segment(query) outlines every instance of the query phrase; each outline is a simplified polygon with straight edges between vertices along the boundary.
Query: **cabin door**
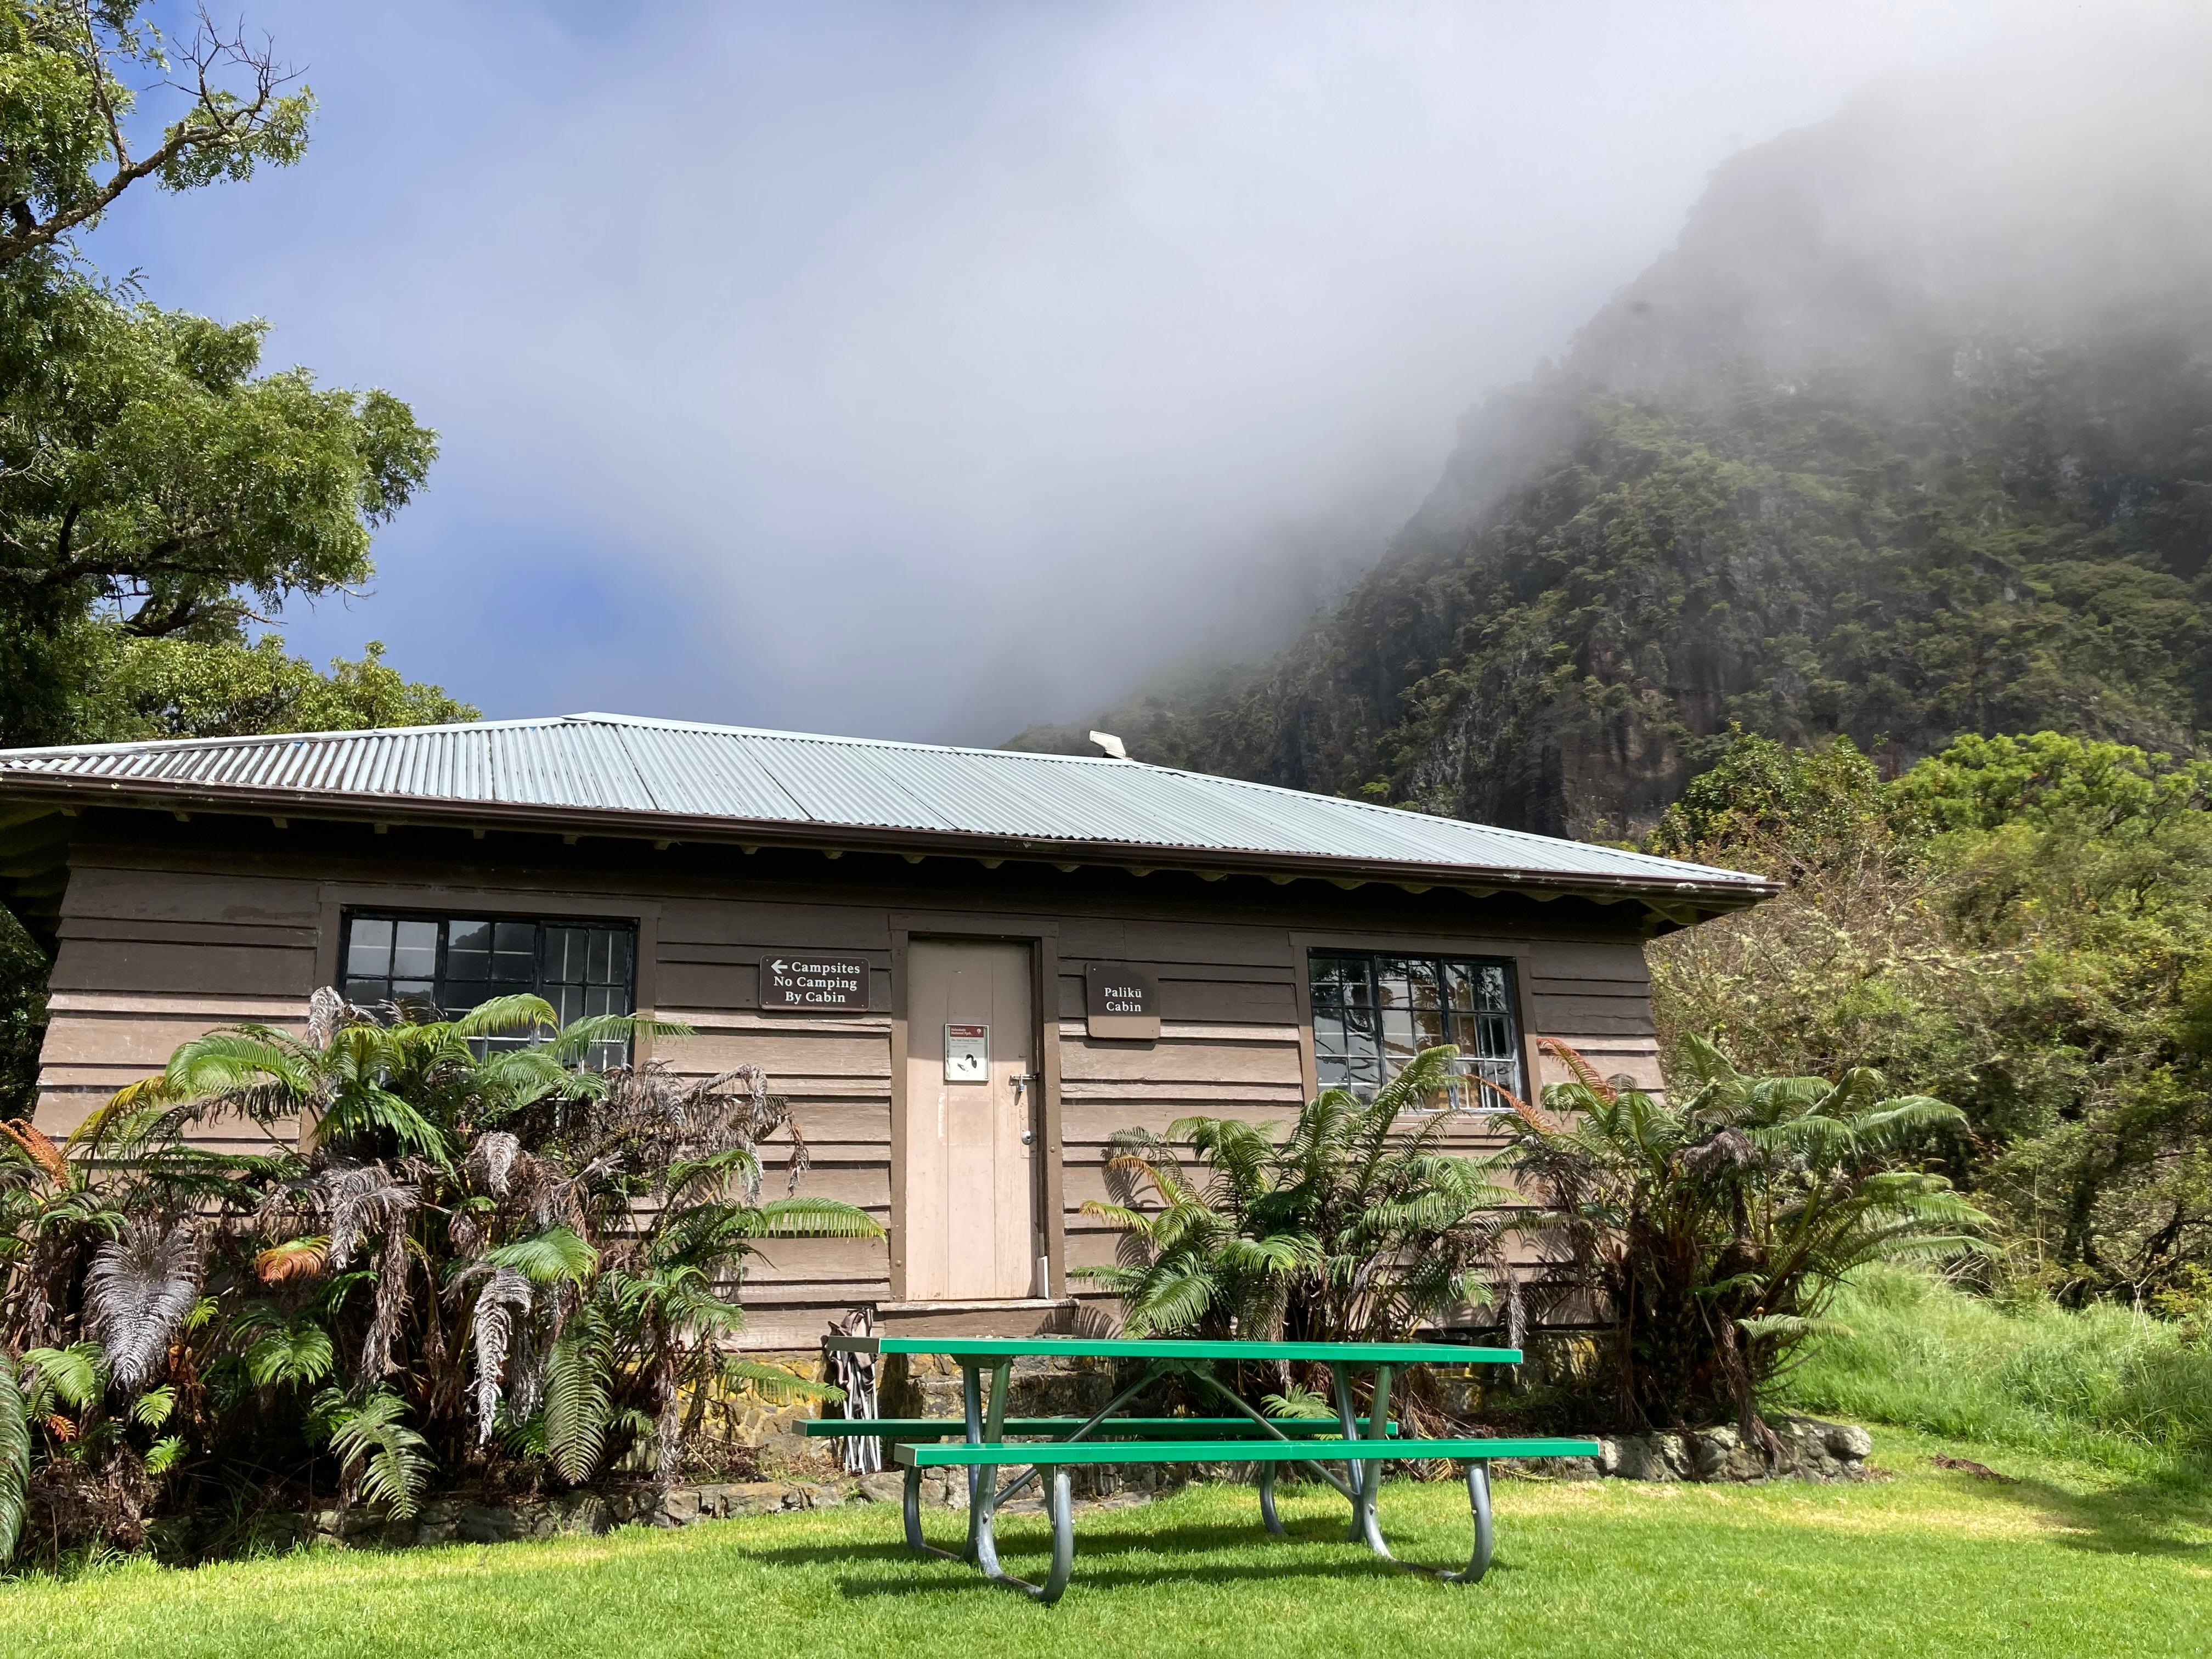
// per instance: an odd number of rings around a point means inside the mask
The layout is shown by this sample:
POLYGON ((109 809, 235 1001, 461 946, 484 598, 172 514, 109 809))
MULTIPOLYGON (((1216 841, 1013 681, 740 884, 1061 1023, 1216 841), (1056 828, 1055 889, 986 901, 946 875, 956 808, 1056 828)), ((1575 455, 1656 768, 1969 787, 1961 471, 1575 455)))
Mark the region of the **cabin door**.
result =
POLYGON ((1031 950, 1026 945, 915 940, 909 945, 907 968, 907 1057, 902 1232, 906 1297, 912 1300, 1017 1298, 1032 1295, 1039 1246, 1033 1145, 1038 1090, 1031 950))

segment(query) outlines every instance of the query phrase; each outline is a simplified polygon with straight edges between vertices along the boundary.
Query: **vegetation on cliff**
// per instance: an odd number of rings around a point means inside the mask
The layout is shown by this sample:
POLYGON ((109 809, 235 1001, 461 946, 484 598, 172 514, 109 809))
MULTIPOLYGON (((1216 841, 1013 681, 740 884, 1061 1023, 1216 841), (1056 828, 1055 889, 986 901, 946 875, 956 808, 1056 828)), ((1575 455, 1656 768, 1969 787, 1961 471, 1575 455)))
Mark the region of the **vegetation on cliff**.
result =
MULTIPOLYGON (((1170 677, 1097 717, 1141 758, 1553 833, 1617 835, 1646 829, 1738 726, 1798 745, 1843 733, 1894 772, 1963 735, 2050 729, 2189 754, 2212 719, 2204 565, 2212 550, 2212 313, 2203 182, 2173 179, 2165 151, 2091 145, 2103 173, 2073 178, 2053 155, 2074 118, 2022 91, 1922 88, 1743 154, 1722 169, 1674 249, 1596 316, 1565 358, 1471 414, 1437 489, 1365 580, 1273 659, 1170 677)), ((1016 745, 1068 749, 1081 732, 1033 727, 1016 745)))

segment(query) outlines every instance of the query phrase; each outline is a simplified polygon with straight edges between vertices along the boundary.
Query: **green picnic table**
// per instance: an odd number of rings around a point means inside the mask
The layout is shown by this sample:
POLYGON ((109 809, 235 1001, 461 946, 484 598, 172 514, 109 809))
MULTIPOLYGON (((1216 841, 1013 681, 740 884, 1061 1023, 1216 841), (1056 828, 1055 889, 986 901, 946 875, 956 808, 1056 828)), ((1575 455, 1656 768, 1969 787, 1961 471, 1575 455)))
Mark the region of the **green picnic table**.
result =
POLYGON ((805 1425, 806 1434, 823 1437, 876 1436, 891 1443, 902 1471, 905 1539, 914 1551, 969 1562, 990 1579, 1050 1605, 1060 1598, 1072 1573, 1074 1553, 1070 1468, 1080 1465, 1256 1463, 1262 1521, 1271 1534, 1285 1534, 1275 1508, 1275 1479, 1285 1464, 1304 1466, 1351 1503, 1351 1539, 1394 1563, 1376 1513, 1384 1462, 1401 1459, 1465 1460, 1474 1534, 1472 1558, 1464 1570, 1395 1564, 1454 1583, 1479 1582, 1490 1565, 1495 1544, 1487 1468, 1494 1458, 1598 1455, 1598 1443, 1589 1439, 1401 1438, 1389 1411, 1393 1375, 1413 1364, 1519 1363, 1520 1350, 1443 1344, 831 1335, 830 1350, 877 1355, 935 1355, 954 1361, 963 1375, 964 1419, 827 1419, 805 1425), (1137 1377, 1091 1418, 1009 1418, 1006 1409, 1015 1361, 1036 1356, 1142 1361, 1137 1377), (1212 1374, 1213 1362, 1311 1362, 1326 1365, 1333 1382, 1335 1419, 1268 1419, 1212 1374), (1031 1479, 1039 1480, 1053 1534, 1051 1568, 1042 1585, 1012 1577, 1000 1567, 994 1528, 997 1513, 1031 1479), (958 1555, 927 1544, 921 1530, 921 1476, 931 1468, 965 1468, 969 1490, 968 1541, 958 1555), (1224 1401, 1235 1415, 1215 1418, 1115 1417, 1116 1411, 1170 1371, 1181 1371, 1224 1401), (1355 1415, 1352 1378, 1361 1370, 1373 1373, 1369 1415, 1355 1415), (1018 1467, 1024 1472, 1001 1486, 1001 1471, 1018 1467))

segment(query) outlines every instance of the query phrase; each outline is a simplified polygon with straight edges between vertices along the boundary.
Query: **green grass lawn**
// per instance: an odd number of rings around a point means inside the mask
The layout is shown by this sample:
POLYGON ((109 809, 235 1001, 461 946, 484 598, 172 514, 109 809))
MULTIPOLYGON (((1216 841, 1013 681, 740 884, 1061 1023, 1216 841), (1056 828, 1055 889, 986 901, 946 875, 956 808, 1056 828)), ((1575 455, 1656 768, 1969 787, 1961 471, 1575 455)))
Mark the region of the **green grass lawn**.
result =
MULTIPOLYGON (((1343 1541, 1343 1505, 1310 1488, 1285 1501, 1290 1541, 1266 1538, 1249 1490, 1204 1487, 1147 1507, 1080 1516, 1076 1578, 1058 1608, 1038 1608, 951 1564, 908 1557, 887 1505, 531 1544, 280 1557, 176 1572, 132 1561, 62 1579, 33 1577, 0 1583, 0 1651, 12 1659, 204 1655, 524 1656, 937 1652, 1004 1655, 1346 1654, 1927 1656, 2203 1655, 2212 1651, 2212 1515, 2203 1487, 2146 1480, 2043 1456, 1880 1430, 1875 1455, 1898 1477, 1882 1485, 1735 1488, 1500 1481, 1498 1561, 1480 1586, 1448 1586, 1391 1571, 1343 1541), (1931 1467, 1944 1449, 2023 1478, 2005 1486, 1931 1467)), ((1463 1487, 1457 1482, 1388 1487, 1384 1516, 1406 1553, 1463 1563, 1469 1539, 1463 1487)), ((1042 1522, 1017 1516, 1001 1528, 1014 1571, 1042 1571, 1042 1522)), ((940 1511, 930 1525, 948 1543, 961 1522, 940 1511)))

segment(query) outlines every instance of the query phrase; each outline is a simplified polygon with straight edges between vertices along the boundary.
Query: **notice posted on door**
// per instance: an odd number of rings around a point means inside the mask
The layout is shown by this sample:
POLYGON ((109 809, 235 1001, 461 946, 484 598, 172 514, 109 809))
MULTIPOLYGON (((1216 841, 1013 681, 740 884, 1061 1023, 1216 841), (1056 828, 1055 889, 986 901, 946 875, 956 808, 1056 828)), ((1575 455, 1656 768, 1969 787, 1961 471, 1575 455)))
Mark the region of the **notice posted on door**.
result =
POLYGON ((987 1025, 969 1024, 948 1024, 945 1029, 945 1079, 947 1083, 988 1083, 989 1079, 989 1029, 987 1025))

